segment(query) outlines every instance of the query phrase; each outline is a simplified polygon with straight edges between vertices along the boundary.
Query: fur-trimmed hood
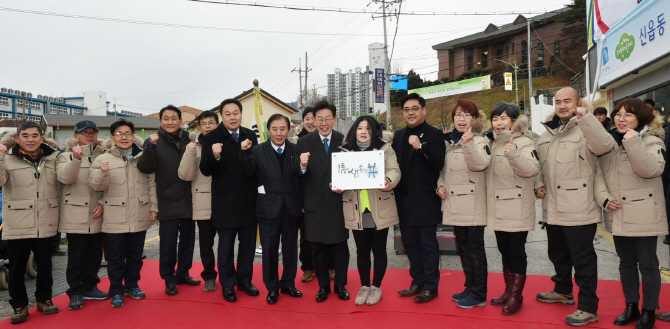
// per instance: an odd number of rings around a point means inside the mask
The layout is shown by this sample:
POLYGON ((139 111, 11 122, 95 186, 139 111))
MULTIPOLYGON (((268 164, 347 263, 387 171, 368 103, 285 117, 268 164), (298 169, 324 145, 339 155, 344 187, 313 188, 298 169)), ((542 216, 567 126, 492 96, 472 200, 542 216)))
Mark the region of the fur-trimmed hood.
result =
MULTIPOLYGON (((104 140, 102 147, 107 150, 115 156, 120 157, 122 156, 120 149, 118 149, 111 138, 107 138, 109 139, 104 140)), ((134 155, 137 156, 142 153, 143 149, 143 145, 144 141, 139 137, 135 135, 133 147, 134 155)))
MULTIPOLYGON (((15 137, 17 133, 16 131, 11 131, 13 132, 8 132, 2 139, 0 142, 8 148, 8 150, 11 149, 16 146, 16 144, 15 137)), ((43 144, 47 144, 47 145, 55 150, 56 150, 60 149, 56 141, 52 139, 48 138, 45 138, 43 144)))
MULTIPOLYGON (((532 135, 529 129, 530 127, 530 123, 529 118, 525 115, 521 115, 514 121, 510 131, 510 137, 516 137, 524 135, 532 139, 532 135)), ((491 125, 485 134, 490 140, 495 141, 493 132, 493 128, 491 125)), ((506 132, 503 132, 497 136, 506 135, 506 132)))
MULTIPOLYGON (((473 120, 471 125, 470 130, 475 136, 484 136, 486 130, 488 130, 487 117, 484 112, 480 110, 479 112, 479 116, 477 119, 473 120)), ((458 129, 454 128, 451 132, 448 132, 443 135, 445 140, 446 141, 452 144, 456 144, 460 143, 460 139, 456 142, 454 142, 452 135, 458 129)))
POLYGON ((200 144, 200 139, 202 135, 202 132, 199 130, 195 130, 190 132, 189 133, 189 138, 191 141, 192 142, 196 144, 200 144))
MULTIPOLYGON (((76 139, 72 137, 71 137, 66 140, 66 147, 64 151, 65 152, 71 152, 72 148, 78 144, 76 139)), ((97 142, 97 146, 109 151, 109 149, 105 147, 105 140, 103 139, 98 139, 97 142)))

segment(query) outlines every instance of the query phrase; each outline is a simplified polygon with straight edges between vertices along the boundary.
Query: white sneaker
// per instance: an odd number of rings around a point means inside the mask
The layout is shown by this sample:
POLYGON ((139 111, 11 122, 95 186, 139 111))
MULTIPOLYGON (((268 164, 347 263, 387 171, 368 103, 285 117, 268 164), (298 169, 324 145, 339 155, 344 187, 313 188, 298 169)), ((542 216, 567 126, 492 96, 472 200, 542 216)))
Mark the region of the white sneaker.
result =
POLYGON ((370 306, 379 303, 379 302, 382 297, 382 292, 380 288, 373 285, 370 289, 370 293, 369 295, 366 303, 370 306))
POLYGON ((366 286, 362 286, 364 287, 361 287, 359 292, 355 300, 355 305, 364 305, 368 299, 368 297, 370 293, 371 288, 366 286))

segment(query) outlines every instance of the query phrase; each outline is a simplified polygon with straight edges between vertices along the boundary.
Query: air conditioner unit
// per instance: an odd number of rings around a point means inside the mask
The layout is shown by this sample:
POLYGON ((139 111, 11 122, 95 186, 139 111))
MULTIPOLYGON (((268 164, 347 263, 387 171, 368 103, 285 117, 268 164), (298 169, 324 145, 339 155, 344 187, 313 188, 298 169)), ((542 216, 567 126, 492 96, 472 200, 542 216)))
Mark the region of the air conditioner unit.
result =
POLYGON ((33 93, 29 92, 27 93, 27 97, 31 97, 32 99, 32 94, 33 93))
POLYGON ((53 102, 54 100, 54 98, 52 97, 48 97, 48 100, 53 102))
POLYGON ((0 92, 7 93, 8 89, 6 88, 0 88, 0 92))
POLYGON ((18 90, 15 90, 14 94, 17 95, 19 95, 20 96, 22 92, 18 90))

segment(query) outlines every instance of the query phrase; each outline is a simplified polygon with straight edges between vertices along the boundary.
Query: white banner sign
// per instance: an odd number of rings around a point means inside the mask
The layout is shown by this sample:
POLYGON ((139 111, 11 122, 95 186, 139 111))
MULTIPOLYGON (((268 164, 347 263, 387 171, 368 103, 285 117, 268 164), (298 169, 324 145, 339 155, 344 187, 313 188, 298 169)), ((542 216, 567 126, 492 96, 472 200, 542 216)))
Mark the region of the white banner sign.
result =
POLYGON ((459 94, 478 91, 491 90, 490 75, 485 76, 479 77, 448 83, 430 86, 428 87, 409 90, 408 93, 416 93, 426 99, 449 96, 459 94))
POLYGON ((385 182, 384 151, 375 151, 340 152, 332 154, 332 188, 343 190, 368 189, 379 189, 385 187, 385 182))
POLYGON ((512 73, 505 73, 504 76, 505 86, 505 90, 509 91, 513 90, 512 85, 512 73))

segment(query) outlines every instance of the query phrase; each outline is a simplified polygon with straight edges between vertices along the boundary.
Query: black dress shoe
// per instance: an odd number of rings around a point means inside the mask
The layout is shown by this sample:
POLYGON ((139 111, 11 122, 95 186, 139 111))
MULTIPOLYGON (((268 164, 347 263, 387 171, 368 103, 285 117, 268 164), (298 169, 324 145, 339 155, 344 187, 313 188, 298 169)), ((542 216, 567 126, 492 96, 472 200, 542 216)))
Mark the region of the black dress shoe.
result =
POLYGON ((638 320, 640 316, 640 312, 637 303, 626 303, 626 307, 624 312, 620 316, 615 319, 614 324, 620 326, 625 326, 629 324, 634 321, 638 320))
POLYGON ((350 299, 350 295, 349 293, 344 286, 336 286, 334 287, 334 291, 337 295, 338 293, 338 298, 341 300, 348 300, 350 299))
POLYGON ((67 252, 59 248, 57 248, 53 250, 52 253, 53 256, 65 256, 67 252))
POLYGON ((225 301, 230 302, 236 302, 237 300, 237 296, 235 291, 233 287, 228 287, 230 288, 224 288, 223 291, 223 296, 225 301))
POLYGON ((414 301, 418 303, 427 303, 431 301, 436 297, 438 296, 438 291, 436 291, 432 292, 424 289, 420 294, 415 297, 414 296, 414 301))
POLYGON ((663 239, 663 243, 667 245, 670 244, 670 236, 666 236, 664 240, 663 239))
POLYGON ((175 295, 179 292, 178 291, 176 284, 172 283, 167 285, 165 291, 167 295, 175 295))
POLYGON ((655 310, 648 310, 643 308, 641 312, 640 318, 637 322, 636 329, 650 329, 654 327, 655 323, 655 310))
POLYGON ((259 295, 259 291, 258 290, 254 285, 250 283, 245 283, 247 284, 238 284, 237 286, 238 290, 244 291, 247 295, 252 296, 257 296, 259 295))
POLYGON ((411 285, 409 288, 398 291, 399 294, 405 297, 410 297, 415 296, 419 294, 423 291, 423 287, 421 286, 411 285))
POLYGON ((316 301, 318 302, 322 302, 328 299, 328 296, 331 292, 331 290, 329 286, 327 287, 321 287, 318 292, 316 296, 316 301))
POLYGON ((294 287, 290 287, 288 288, 281 288, 280 291, 283 294, 287 294, 291 296, 292 297, 302 297, 303 295, 301 292, 294 287))
POLYGON ((184 284, 192 286, 196 286, 200 284, 202 282, 199 280, 195 279, 189 275, 188 275, 181 279, 178 279, 176 282, 177 285, 182 285, 184 284))
POLYGON ((270 291, 267 296, 267 303, 271 305, 277 303, 279 295, 279 292, 277 291, 270 291))

